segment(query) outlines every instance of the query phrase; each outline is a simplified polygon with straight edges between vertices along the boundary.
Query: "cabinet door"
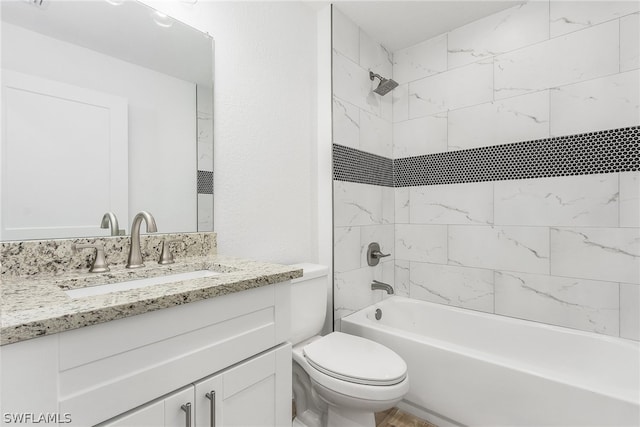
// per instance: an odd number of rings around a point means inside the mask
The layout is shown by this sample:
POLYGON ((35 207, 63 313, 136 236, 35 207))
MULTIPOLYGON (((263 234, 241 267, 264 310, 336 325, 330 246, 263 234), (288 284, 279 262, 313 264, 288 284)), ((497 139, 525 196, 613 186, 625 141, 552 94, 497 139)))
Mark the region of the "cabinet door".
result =
POLYGON ((193 403, 194 394, 193 387, 189 387, 179 391, 159 400, 152 402, 100 425, 102 427, 179 427, 183 426, 188 427, 194 426, 192 421, 194 412, 193 403))
POLYGON ((196 426, 239 427, 291 426, 291 347, 287 344, 242 363, 219 374, 195 384, 196 416, 196 426))

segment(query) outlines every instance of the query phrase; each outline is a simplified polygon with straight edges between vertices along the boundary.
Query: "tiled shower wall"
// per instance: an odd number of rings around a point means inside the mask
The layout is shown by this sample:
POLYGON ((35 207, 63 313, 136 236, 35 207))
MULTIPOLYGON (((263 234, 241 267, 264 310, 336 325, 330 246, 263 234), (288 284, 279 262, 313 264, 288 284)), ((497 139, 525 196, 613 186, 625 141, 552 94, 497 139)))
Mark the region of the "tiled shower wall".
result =
POLYGON ((339 170, 335 160, 342 159, 347 161, 344 170, 350 177, 363 162, 371 167, 365 168, 357 183, 334 179, 334 303, 336 320, 382 298, 381 291, 371 291, 370 284, 373 278, 391 284, 394 280, 394 192, 392 176, 392 96, 381 97, 371 91, 379 81, 372 82, 369 78, 369 69, 387 78, 392 75, 392 55, 334 7, 333 18, 333 141, 343 155, 334 154, 334 172, 339 170), (369 242, 379 242, 382 252, 392 254, 375 267, 368 267, 365 257, 369 242), (380 169, 386 169, 387 173, 379 174, 380 169))
MULTIPOLYGON (((368 289, 367 268, 355 268, 355 259, 346 265, 357 240, 360 244, 360 266, 365 240, 379 240, 393 252, 394 274, 385 263, 378 273, 369 267, 368 275, 379 275, 393 283, 398 295, 633 339, 640 340, 640 195, 638 127, 640 123, 638 39, 640 17, 637 2, 537 2, 516 6, 393 54, 393 78, 401 84, 393 93, 393 127, 394 213, 389 212, 387 186, 335 181, 336 319, 378 297, 368 289), (355 231, 361 239, 346 238, 355 231)), ((334 109, 334 144, 345 145, 347 131, 356 127, 334 109)), ((334 19, 334 57, 339 57, 349 33, 334 19)), ((340 98, 340 67, 333 66, 336 103, 340 98)), ((366 142, 350 146, 368 152, 366 142)), ((335 156, 338 167, 345 162, 335 156)))

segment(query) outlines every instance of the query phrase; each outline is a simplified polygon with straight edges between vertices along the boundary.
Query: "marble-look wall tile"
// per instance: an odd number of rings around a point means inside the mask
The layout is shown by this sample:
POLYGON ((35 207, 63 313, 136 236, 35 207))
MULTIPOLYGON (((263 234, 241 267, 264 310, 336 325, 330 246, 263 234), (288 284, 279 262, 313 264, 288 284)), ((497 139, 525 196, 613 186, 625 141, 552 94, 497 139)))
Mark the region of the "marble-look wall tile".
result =
POLYGON ((431 115, 455 109, 487 102, 493 100, 493 61, 489 59, 418 80, 409 84, 409 117, 414 118, 431 115))
POLYGON ((453 30, 449 33, 448 48, 448 68, 453 68, 480 60, 549 39, 549 7, 548 2, 533 1, 512 7, 453 30))
POLYGON ((619 318, 618 283, 587 280, 567 277, 558 277, 499 271, 495 279, 495 313, 503 315, 595 332, 615 336, 619 334, 619 318))
POLYGON ((214 194, 197 194, 198 226, 198 232, 209 232, 214 231, 213 214, 214 198, 214 194))
POLYGON ((373 112, 373 110, 369 110, 369 106, 366 101, 372 86, 368 76, 368 72, 362 68, 355 62, 334 50, 333 57, 333 91, 334 95, 360 108, 373 112))
POLYGON ((361 227, 354 226, 352 227, 335 227, 334 230, 334 272, 339 273, 361 268, 360 252, 361 240, 361 227))
POLYGON ((373 242, 377 242, 380 246, 380 251, 384 254, 388 254, 391 256, 381 258, 379 263, 393 263, 395 259, 394 240, 394 224, 389 224, 385 225, 365 226, 361 228, 359 247, 359 252, 358 252, 360 263, 359 267, 368 267, 367 259, 368 245, 373 242))
POLYGON ((370 284, 373 279, 373 269, 369 268, 363 268, 344 272, 336 272, 334 275, 334 315, 335 319, 339 319, 371 304, 375 303, 374 295, 370 288, 370 284))
POLYGON ((640 286, 631 284, 621 283, 620 286, 620 336, 624 338, 640 341, 640 286))
POLYGON ((395 294, 399 296, 410 297, 410 261, 402 260, 395 260, 394 288, 395 294))
POLYGON ((359 39, 360 35, 360 30, 358 26, 341 12, 338 8, 334 7, 332 11, 332 42, 333 48, 355 63, 359 62, 360 43, 359 39))
POLYGON ((559 37, 495 57, 495 95, 496 99, 519 95, 530 92, 574 83, 617 73, 619 69, 619 21, 612 21, 584 30, 559 37))
POLYGON ((393 157, 396 158, 408 157, 447 151, 447 113, 442 113, 437 115, 418 118, 395 123, 393 127, 393 157))
POLYGON ((196 85, 197 119, 197 140, 198 170, 213 172, 213 113, 212 109, 213 105, 213 92, 211 88, 206 86, 196 85))
POLYGON ((377 302, 383 298, 383 291, 375 291, 371 290, 371 282, 375 279, 389 284, 393 286, 394 274, 394 263, 385 263, 372 268, 368 267, 334 274, 334 294, 335 318, 338 319, 377 302))
POLYGON ((372 185, 338 181, 334 181, 334 227, 351 226, 357 226, 379 224, 383 223, 383 188, 381 187, 372 185))
POLYGON ((442 225, 396 224, 395 229, 395 259, 446 264, 447 260, 447 226, 442 225))
POLYGON ((400 84, 411 82, 447 70, 447 35, 443 34, 410 47, 394 52, 393 77, 400 84))
POLYGON ((579 30, 633 13, 639 11, 639 3, 636 1, 617 1, 613 0, 599 1, 581 1, 551 0, 550 5, 549 18, 551 23, 550 28, 551 37, 556 37, 560 35, 579 30))
POLYGON ((528 94, 450 111, 448 122, 448 150, 466 149, 545 138, 549 137, 549 91, 545 90, 528 94))
POLYGON ((213 143, 209 142, 200 142, 200 140, 197 144, 197 154, 198 158, 197 165, 198 170, 213 172, 213 143))
MULTIPOLYGON (((379 116, 384 119, 390 122, 393 122, 393 96, 390 94, 383 96, 378 95, 371 92, 369 97, 374 96, 377 101, 379 105, 379 116)), ((378 81, 379 80, 375 79, 375 83, 372 84, 371 91, 373 91, 378 85, 378 81)))
POLYGON ((489 270, 423 263, 411 262, 410 281, 410 294, 411 298, 493 313, 494 290, 493 271, 489 270))
POLYGON ((392 100, 390 96, 382 97, 372 91, 378 86, 377 78, 374 82, 369 79, 369 72, 343 55, 334 50, 333 57, 333 94, 339 98, 348 102, 364 111, 368 112, 391 122, 393 111, 392 100))
POLYGON ((395 213, 395 224, 405 224, 410 222, 410 201, 409 197, 410 189, 409 187, 400 187, 395 189, 394 195, 395 213))
POLYGON ((403 121, 408 120, 409 116, 409 103, 408 84, 402 84, 395 88, 392 92, 392 100, 393 104, 392 108, 393 112, 393 119, 394 123, 403 121))
POLYGON ((624 172, 619 174, 620 198, 619 197, 620 220, 620 227, 640 227, 640 172, 624 172))
POLYGON ((395 224, 395 189, 392 187, 381 187, 381 199, 383 204, 382 213, 382 219, 381 223, 386 224, 395 224))
POLYGON ((543 227, 502 227, 480 226, 467 226, 449 225, 448 250, 449 264, 453 265, 516 271, 547 274, 549 270, 549 236, 548 229, 543 227))
POLYGON ((493 183, 489 182, 474 183, 443 185, 435 185, 414 187, 410 187, 410 216, 412 224, 493 224, 493 183))
POLYGON ((636 13, 625 17, 620 20, 620 71, 622 72, 640 68, 640 13, 636 13))
POLYGON ((360 109, 349 103, 334 96, 333 99, 333 143, 353 148, 360 149, 360 109))
POLYGON ((552 137, 609 129, 640 125, 640 69, 574 84, 558 87, 551 89, 550 100, 550 132, 552 137))
POLYGON ((552 228, 550 234, 551 274, 555 275, 640 284, 640 228, 552 228))
POLYGON ((568 177, 562 177, 501 181, 495 183, 495 225, 566 226, 595 226, 618 227, 618 174, 599 174, 568 177))
POLYGON ((391 78, 393 73, 393 55, 383 46, 372 37, 360 29, 360 59, 359 63, 361 67, 368 71, 372 71, 386 78, 391 78))
POLYGON ((393 158, 393 126, 391 122, 367 112, 360 113, 360 132, 359 137, 361 150, 381 156, 389 158, 393 158))

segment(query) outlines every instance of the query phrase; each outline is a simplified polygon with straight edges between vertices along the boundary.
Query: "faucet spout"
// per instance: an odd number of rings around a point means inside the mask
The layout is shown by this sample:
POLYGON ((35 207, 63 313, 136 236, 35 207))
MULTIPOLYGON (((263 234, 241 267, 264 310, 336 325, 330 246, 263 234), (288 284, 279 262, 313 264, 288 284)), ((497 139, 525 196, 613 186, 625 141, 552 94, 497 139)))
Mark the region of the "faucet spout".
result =
POLYGON ((149 212, 142 211, 134 217, 131 229, 131 237, 130 250, 127 263, 126 268, 138 268, 144 266, 140 244, 140 227, 143 220, 145 220, 147 232, 152 233, 158 232, 155 220, 149 212))
POLYGON ((112 212, 106 212, 103 217, 101 223, 100 227, 104 229, 110 228, 110 236, 118 236, 120 232, 118 222, 116 215, 112 212))
POLYGON ((383 290, 387 292, 387 294, 394 294, 394 290, 392 286, 388 284, 375 280, 373 280, 371 284, 371 289, 374 290, 383 290))

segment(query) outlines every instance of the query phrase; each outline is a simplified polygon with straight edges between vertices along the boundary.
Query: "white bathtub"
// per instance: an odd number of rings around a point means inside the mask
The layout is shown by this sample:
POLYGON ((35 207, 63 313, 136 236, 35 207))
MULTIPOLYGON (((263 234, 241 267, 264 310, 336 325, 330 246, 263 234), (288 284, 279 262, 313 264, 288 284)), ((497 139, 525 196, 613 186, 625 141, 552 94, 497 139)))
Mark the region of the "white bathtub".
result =
POLYGON ((411 404, 438 416, 466 425, 483 426, 640 426, 640 346, 636 342, 506 317, 492 315, 399 297, 393 297, 341 319, 341 331, 372 339, 391 348, 404 358, 408 365, 411 388, 405 399, 411 404), (382 320, 375 320, 375 309, 382 309, 382 320))

